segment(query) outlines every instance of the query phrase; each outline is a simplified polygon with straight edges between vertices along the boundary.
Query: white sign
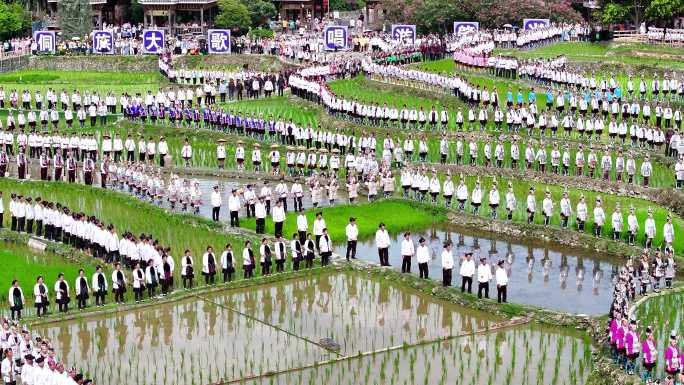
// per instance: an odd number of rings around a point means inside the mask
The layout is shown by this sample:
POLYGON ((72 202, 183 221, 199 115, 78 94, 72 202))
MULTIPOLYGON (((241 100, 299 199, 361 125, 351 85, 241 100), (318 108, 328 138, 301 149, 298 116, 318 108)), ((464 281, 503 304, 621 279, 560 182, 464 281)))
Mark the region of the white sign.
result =
POLYGON ((92 45, 94 53, 107 54, 114 54, 114 37, 112 31, 97 30, 93 32, 92 45))
POLYGON ((416 25, 392 25, 392 39, 400 42, 403 44, 408 44, 412 45, 415 44, 416 38, 416 25))
POLYGON ((548 19, 524 19, 523 22, 523 29, 524 31, 531 30, 539 28, 544 28, 549 26, 550 24, 550 20, 548 19))
POLYGON ((230 30, 224 29, 208 29, 208 35, 207 39, 208 49, 209 53, 216 54, 225 54, 231 52, 231 45, 230 40, 231 34, 230 30))
POLYGON ((56 35, 54 31, 36 31, 33 36, 36 44, 38 53, 54 53, 56 50, 56 35))
POLYGON ((342 50, 348 48, 348 26, 326 26, 323 32, 324 36, 324 45, 327 50, 342 50))
POLYGON ((165 42, 165 35, 163 30, 151 30, 147 29, 143 31, 143 49, 144 53, 151 54, 158 54, 162 53, 164 48, 165 42))
POLYGON ((458 21, 453 23, 453 33, 456 35, 460 35, 479 31, 479 22, 470 22, 458 21))

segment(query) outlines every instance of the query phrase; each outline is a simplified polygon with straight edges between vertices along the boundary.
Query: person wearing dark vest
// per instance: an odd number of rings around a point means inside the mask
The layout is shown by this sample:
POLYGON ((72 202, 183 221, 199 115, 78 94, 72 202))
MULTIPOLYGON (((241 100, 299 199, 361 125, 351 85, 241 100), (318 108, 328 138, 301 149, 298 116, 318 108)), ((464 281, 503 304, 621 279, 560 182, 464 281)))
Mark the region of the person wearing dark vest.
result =
POLYGON ((169 292, 172 284, 172 276, 173 272, 172 269, 173 267, 166 250, 162 255, 161 278, 162 296, 166 296, 169 292))
POLYGON ((146 281, 145 285, 147 289, 149 299, 153 299, 155 295, 156 288, 158 285, 159 279, 159 275, 156 268, 153 263, 154 263, 153 259, 148 265, 145 270, 146 281))
POLYGON ((49 159, 45 151, 42 151, 39 159, 40 169, 40 180, 43 181, 47 181, 48 179, 48 175, 49 159))
POLYGON ((321 262, 322 266, 327 266, 329 263, 332 255, 333 247, 328 231, 327 227, 323 229, 323 233, 319 241, 319 249, 321 258, 321 262))
POLYGON ((304 244, 305 262, 305 268, 312 268, 315 257, 315 250, 316 246, 311 233, 307 233, 307 237, 304 244))
POLYGON ((107 281, 105 276, 100 265, 96 265, 96 271, 92 278, 92 286, 93 294, 95 298, 95 306, 104 306, 105 302, 105 298, 107 291, 107 281))
POLYGON ((84 184, 90 186, 93 184, 93 178, 94 162, 92 158, 88 157, 84 160, 83 165, 83 176, 84 184))
POLYGON ((114 266, 115 270, 112 274, 112 279, 113 283, 112 285, 115 296, 115 302, 118 304, 124 304, 124 294, 126 291, 126 279, 125 275, 123 271, 121 271, 121 267, 119 262, 115 262, 114 266))
POLYGON ((211 283, 211 284, 215 284, 216 264, 216 259, 211 246, 208 246, 203 256, 203 265, 202 272, 205 277, 205 282, 207 285, 211 283))
POLYGON ((261 272, 264 277, 270 274, 270 267, 272 263, 271 260, 272 255, 271 250, 267 242, 267 238, 262 238, 260 249, 260 258, 261 272))
POLYGON ((25 301, 24 295, 22 290, 17 279, 12 281, 12 285, 9 291, 8 300, 10 306, 11 316, 11 320, 21 320, 21 312, 23 308, 25 301))
POLYGON ((247 240, 244 247, 242 254, 243 260, 243 270, 245 279, 253 277, 253 272, 255 264, 255 260, 253 251, 251 248, 251 241, 247 240))
POLYGON ((77 165, 76 161, 71 153, 70 153, 68 158, 67 161, 67 179, 69 183, 74 183, 76 179, 76 171, 77 165))
POLYGON ((287 254, 286 249, 286 245, 282 235, 279 235, 274 245, 275 251, 276 272, 280 273, 283 272, 287 254))
POLYGON ((27 171, 27 160, 24 148, 22 147, 16 159, 17 163, 18 177, 21 180, 26 179, 27 171))
POLYGON ((300 267, 300 263, 303 259, 303 250, 302 245, 300 241, 298 233, 293 233, 292 238, 291 244, 291 248, 293 267, 293 271, 298 271, 300 267))
POLYGON ((80 268, 79 275, 76 280, 75 284, 75 288, 77 301, 78 309, 81 310, 85 309, 87 305, 87 301, 89 297, 89 287, 87 278, 85 277, 84 270, 80 268))
POLYGON ((57 152, 54 156, 53 162, 54 166, 54 180, 57 181, 61 181, 62 177, 62 172, 64 164, 63 155, 59 152, 57 152))
POLYGON ((186 249, 182 258, 181 265, 181 275, 183 286, 186 290, 188 289, 192 289, 193 285, 194 271, 194 263, 193 258, 189 250, 186 249))
POLYGON ((233 275, 235 271, 235 259, 231 243, 227 243, 221 256, 220 261, 222 269, 223 277, 223 283, 232 281, 233 275))
POLYGON ((133 278, 133 282, 132 287, 133 285, 134 298, 137 303, 143 301, 144 297, 143 293, 145 286, 145 274, 144 270, 140 266, 140 262, 136 262, 132 274, 133 278))
POLYGON ((54 291, 55 289, 55 296, 59 311, 64 313, 68 312, 68 305, 70 301, 70 296, 68 283, 64 279, 64 274, 59 272, 58 278, 55 284, 54 291))
POLYGON ((34 303, 36 308, 37 316, 40 317, 46 315, 48 304, 49 306, 48 293, 48 287, 44 284, 44 280, 42 276, 38 276, 36 283, 34 287, 34 303))

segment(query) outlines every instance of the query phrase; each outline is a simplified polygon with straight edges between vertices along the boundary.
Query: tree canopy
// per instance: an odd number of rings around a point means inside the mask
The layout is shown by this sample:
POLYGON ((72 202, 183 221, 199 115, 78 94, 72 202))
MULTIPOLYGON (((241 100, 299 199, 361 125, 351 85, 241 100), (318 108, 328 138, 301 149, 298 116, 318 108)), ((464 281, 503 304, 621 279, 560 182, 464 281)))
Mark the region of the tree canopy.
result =
POLYGON ((10 3, 0 2, 0 39, 3 40, 9 39, 20 35, 30 28, 31 22, 29 13, 18 3, 10 3))
POLYGON ((246 5, 237 0, 220 0, 218 4, 219 12, 215 19, 215 25, 218 27, 231 29, 234 35, 241 35, 247 32, 251 25, 251 20, 249 11, 246 5))

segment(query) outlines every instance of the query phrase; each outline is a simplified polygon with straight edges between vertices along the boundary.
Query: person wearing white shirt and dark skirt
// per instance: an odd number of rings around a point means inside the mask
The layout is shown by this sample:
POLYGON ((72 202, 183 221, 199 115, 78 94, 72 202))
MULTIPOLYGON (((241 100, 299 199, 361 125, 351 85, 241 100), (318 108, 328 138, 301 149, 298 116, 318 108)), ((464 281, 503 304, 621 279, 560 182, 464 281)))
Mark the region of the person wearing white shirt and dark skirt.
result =
POLYGON ((87 278, 85 277, 84 270, 80 268, 79 275, 76 280, 75 285, 75 289, 78 307, 79 310, 82 310, 86 308, 88 297, 89 299, 89 291, 90 291, 87 278))
POLYGON ((348 262, 351 259, 356 259, 356 253, 358 234, 358 228, 356 224, 356 218, 350 216, 349 220, 349 224, 347 225, 345 230, 347 238, 346 258, 348 262))
POLYGON ((452 277, 452 273, 454 265, 452 250, 452 245, 450 241, 446 241, 444 244, 443 250, 441 254, 441 258, 443 275, 443 280, 442 285, 445 287, 451 286, 452 277))
POLYGON ((380 264, 382 266, 390 266, 389 261, 389 250, 390 240, 389 235, 385 227, 384 223, 380 223, 379 228, 376 232, 375 238, 379 256, 380 264))
POLYGON ((12 281, 12 285, 9 291, 8 298, 9 306, 10 304, 11 318, 13 320, 21 320, 21 312, 23 308, 25 301, 24 295, 22 290, 17 279, 12 281))
POLYGON ((64 274, 59 272, 57 281, 54 288, 56 301, 58 305, 59 311, 64 313, 68 312, 68 305, 70 301, 69 288, 68 283, 64 279, 64 274))
POLYGON ((415 250, 413 241, 411 238, 411 232, 404 232, 404 238, 401 244, 402 266, 402 273, 411 273, 411 260, 415 253, 415 250))
POLYGON ((215 284, 216 264, 216 258, 213 252, 213 248, 210 246, 208 246, 203 256, 203 262, 202 272, 205 277, 205 282, 207 285, 211 283, 211 284, 215 284))
POLYGON ((115 295, 115 302, 119 304, 124 304, 124 294, 126 291, 126 280, 124 272, 120 269, 121 267, 119 262, 115 262, 114 266, 115 270, 112 274, 113 287, 113 291, 115 295))
POLYGON ((194 271, 194 263, 193 258, 190 252, 190 250, 186 249, 183 256, 181 260, 181 275, 183 286, 186 290, 188 289, 192 289, 193 285, 194 271))
POLYGON ((484 290, 484 297, 489 299, 489 282, 492 278, 492 273, 490 265, 486 262, 486 258, 480 258, 480 264, 477 269, 478 281, 478 298, 482 298, 482 293, 484 290))
POLYGON ((107 292, 107 281, 105 276, 100 265, 96 265, 96 271, 92 278, 92 286, 93 294, 95 298, 95 306, 104 306, 105 302, 105 296, 107 292))
POLYGON ((255 260, 253 252, 251 248, 251 241, 247 240, 243 249, 242 255, 243 259, 243 270, 245 279, 253 277, 253 272, 255 264, 255 260))
POLYGON ((332 253, 332 243, 328 231, 327 227, 323 228, 323 232, 319 240, 319 250, 321 257, 321 262, 322 266, 326 266, 329 264, 332 253))
POLYGON ((234 254, 232 250, 232 246, 229 242, 225 247, 224 251, 221 255, 220 260, 223 276, 223 283, 232 281, 233 275, 235 271, 235 259, 234 254))
POLYGON ((497 265, 495 276, 497 288, 497 303, 507 303, 507 293, 508 275, 504 267, 504 260, 500 260, 497 265))

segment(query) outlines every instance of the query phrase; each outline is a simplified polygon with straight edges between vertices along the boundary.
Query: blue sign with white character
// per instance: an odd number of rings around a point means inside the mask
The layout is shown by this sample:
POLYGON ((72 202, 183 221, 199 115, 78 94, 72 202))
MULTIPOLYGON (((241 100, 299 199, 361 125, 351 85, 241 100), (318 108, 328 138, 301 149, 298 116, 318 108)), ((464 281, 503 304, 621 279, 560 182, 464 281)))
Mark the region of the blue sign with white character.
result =
POLYGON ((151 54, 158 54, 162 53, 164 48, 165 42, 165 35, 163 30, 153 30, 147 29, 143 31, 143 49, 144 53, 151 54))
POLYGON ((35 31, 33 37, 36 44, 36 49, 37 53, 54 53, 56 50, 56 35, 54 31, 35 31))
POLYGON ((412 45, 415 44, 416 38, 416 25, 392 25, 392 36, 393 40, 401 42, 403 44, 408 44, 412 45))
POLYGON ((524 19, 523 22, 523 29, 524 31, 531 30, 548 27, 550 24, 550 20, 548 19, 524 19))
POLYGON ((230 40, 231 34, 230 30, 224 29, 208 29, 208 35, 207 39, 208 49, 209 53, 216 54, 225 54, 231 52, 231 45, 230 40))
POLYGON ((460 35, 468 33, 475 32, 479 30, 479 22, 469 22, 457 21, 459 22, 454 22, 453 27, 453 33, 456 35, 460 35))
POLYGON ((93 32, 92 43, 93 51, 94 53, 107 54, 114 54, 114 34, 110 31, 101 30, 97 30, 93 32))
POLYGON ((346 26, 326 26, 324 30, 324 42, 326 50, 342 50, 348 48, 348 30, 346 26))

